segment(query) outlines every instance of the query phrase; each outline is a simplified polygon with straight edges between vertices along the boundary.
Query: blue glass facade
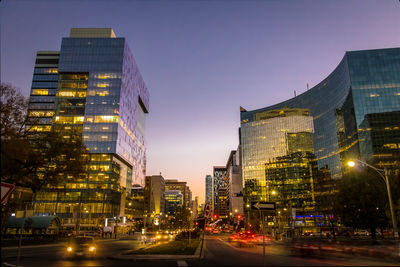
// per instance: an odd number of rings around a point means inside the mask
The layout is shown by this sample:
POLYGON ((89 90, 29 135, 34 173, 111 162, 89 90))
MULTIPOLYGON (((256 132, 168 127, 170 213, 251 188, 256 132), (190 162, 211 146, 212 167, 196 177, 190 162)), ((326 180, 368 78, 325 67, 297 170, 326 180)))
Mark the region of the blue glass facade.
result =
MULTIPOLYGON (((314 149, 319 168, 328 167, 333 178, 340 178, 342 174, 340 151, 348 149, 344 144, 340 145, 338 135, 338 112, 345 114, 342 119, 347 137, 355 134, 367 114, 394 111, 400 110, 400 48, 357 51, 347 52, 337 68, 325 79, 317 85, 306 92, 298 96, 278 104, 268 107, 252 111, 241 112, 241 125, 255 120, 256 114, 267 111, 285 108, 304 108, 309 109, 314 121, 314 149)), ((245 150, 242 157, 247 157, 245 150)))
POLYGON ((72 214, 77 208, 75 203, 79 203, 79 209, 87 212, 90 216, 81 220, 88 223, 102 223, 100 219, 117 216, 124 216, 125 198, 130 191, 133 184, 144 185, 146 167, 145 154, 145 115, 149 109, 149 93, 131 52, 124 38, 117 38, 113 35, 106 35, 112 29, 71 29, 71 37, 62 39, 60 52, 43 52, 37 59, 33 78, 30 102, 30 110, 37 111, 34 115, 46 115, 48 120, 46 125, 34 125, 40 130, 50 130, 51 126, 66 135, 71 134, 71 130, 82 135, 83 141, 90 156, 87 178, 83 180, 69 180, 60 192, 53 188, 49 188, 37 194, 35 213, 55 213, 69 223, 72 219, 72 214), (45 53, 57 53, 50 56, 45 53), (52 113, 46 113, 48 108, 52 113))
MULTIPOLYGON (((288 173, 296 167, 293 160, 282 163, 283 159, 291 159, 296 152, 289 149, 290 145, 312 144, 313 149, 307 149, 312 155, 300 160, 309 160, 313 170, 308 174, 304 173, 304 177, 311 177, 313 186, 306 193, 316 201, 315 211, 310 204, 308 212, 306 207, 300 216, 306 217, 321 216, 314 213, 330 214, 330 208, 324 204, 324 198, 334 191, 335 179, 340 179, 345 171, 344 164, 348 159, 361 159, 382 168, 389 168, 389 173, 400 170, 400 129, 398 123, 400 107, 400 48, 383 49, 347 52, 335 70, 321 82, 301 95, 275 105, 251 111, 241 110, 241 136, 244 192, 245 202, 259 200, 272 199, 271 192, 277 192, 276 198, 282 198, 283 186, 275 186, 274 182, 279 173, 288 173), (294 122, 286 122, 288 114, 297 109, 308 109, 312 124, 310 128, 298 117, 294 122), (304 136, 311 136, 313 142, 303 142, 304 136), (262 173, 262 162, 266 167, 266 173, 262 173), (280 138, 274 139, 280 133, 280 138), (294 133, 297 138, 291 138, 294 133)), ((296 225, 313 225, 304 218, 301 222, 295 221, 296 225)), ((285 208, 297 207, 297 213, 301 206, 293 202, 285 208)), ((305 181, 299 179, 298 185, 305 181)))

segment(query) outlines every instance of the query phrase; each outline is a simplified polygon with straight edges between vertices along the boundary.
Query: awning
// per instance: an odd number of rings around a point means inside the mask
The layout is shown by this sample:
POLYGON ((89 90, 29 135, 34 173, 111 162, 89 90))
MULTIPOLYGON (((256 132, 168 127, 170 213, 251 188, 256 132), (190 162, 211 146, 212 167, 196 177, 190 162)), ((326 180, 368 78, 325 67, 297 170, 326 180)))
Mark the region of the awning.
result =
POLYGON ((57 228, 60 227, 61 223, 59 218, 56 216, 34 216, 29 218, 33 219, 32 220, 32 223, 31 228, 40 229, 46 229, 52 226, 57 228))
POLYGON ((17 218, 14 216, 10 217, 8 217, 10 218, 6 221, 5 228, 21 228, 23 222, 23 220, 25 224, 28 220, 29 222, 29 218, 17 218))
POLYGON ((34 216, 26 218, 17 218, 13 216, 6 221, 5 228, 21 228, 22 222, 25 221, 25 227, 36 229, 46 229, 50 227, 54 227, 56 228, 60 227, 61 223, 59 218, 56 216, 34 216))

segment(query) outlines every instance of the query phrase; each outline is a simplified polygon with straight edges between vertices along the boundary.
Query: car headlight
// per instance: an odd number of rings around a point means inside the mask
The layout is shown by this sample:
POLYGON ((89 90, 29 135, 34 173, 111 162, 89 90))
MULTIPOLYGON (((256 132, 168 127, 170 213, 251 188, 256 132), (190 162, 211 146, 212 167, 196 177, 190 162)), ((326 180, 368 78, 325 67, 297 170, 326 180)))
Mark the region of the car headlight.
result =
POLYGON ((72 251, 72 247, 67 247, 67 251, 70 252, 72 251))
POLYGON ((95 251, 96 248, 93 246, 92 245, 89 249, 90 252, 91 250, 91 252, 95 251))

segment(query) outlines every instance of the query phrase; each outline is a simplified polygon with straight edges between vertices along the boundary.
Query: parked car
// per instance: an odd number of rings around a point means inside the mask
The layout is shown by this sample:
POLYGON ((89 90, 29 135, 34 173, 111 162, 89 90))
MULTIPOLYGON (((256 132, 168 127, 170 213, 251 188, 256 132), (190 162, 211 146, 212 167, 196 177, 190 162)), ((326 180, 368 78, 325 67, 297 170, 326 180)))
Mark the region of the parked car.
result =
POLYGON ((100 232, 96 231, 87 231, 82 233, 84 234, 82 235, 86 236, 99 237, 101 235, 100 232))

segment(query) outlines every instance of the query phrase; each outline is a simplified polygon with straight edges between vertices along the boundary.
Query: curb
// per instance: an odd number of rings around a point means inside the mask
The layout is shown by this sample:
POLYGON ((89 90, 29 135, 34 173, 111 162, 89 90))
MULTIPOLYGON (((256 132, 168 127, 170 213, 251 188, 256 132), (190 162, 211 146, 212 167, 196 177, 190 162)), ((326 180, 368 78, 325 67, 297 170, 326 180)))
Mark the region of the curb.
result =
MULTIPOLYGON (((33 245, 21 246, 21 249, 30 248, 35 248, 46 247, 61 246, 65 246, 65 243, 67 242, 60 242, 58 243, 47 244, 39 245, 33 245)), ((18 249, 18 246, 14 246, 10 247, 1 247, 1 250, 11 250, 18 249)))

